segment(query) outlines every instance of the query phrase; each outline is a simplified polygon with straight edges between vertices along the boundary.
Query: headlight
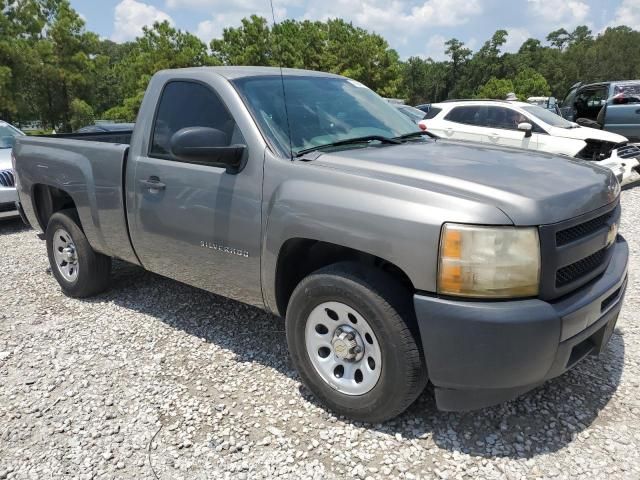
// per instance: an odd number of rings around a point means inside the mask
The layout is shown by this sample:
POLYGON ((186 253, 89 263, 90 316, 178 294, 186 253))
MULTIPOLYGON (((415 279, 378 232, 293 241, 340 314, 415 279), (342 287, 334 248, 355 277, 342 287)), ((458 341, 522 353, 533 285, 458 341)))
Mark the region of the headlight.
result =
POLYGON ((469 297, 500 298, 507 298, 537 296, 539 289, 540 263, 540 248, 537 228, 499 227, 492 227, 452 224, 445 224, 442 229, 438 278, 438 294, 469 297))

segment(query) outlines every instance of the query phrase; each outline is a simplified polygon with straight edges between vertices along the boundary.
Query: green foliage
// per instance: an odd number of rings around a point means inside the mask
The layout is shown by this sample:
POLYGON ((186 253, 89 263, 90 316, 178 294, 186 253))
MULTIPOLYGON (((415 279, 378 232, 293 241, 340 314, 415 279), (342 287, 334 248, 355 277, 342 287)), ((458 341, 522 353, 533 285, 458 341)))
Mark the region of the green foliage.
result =
POLYGON ((532 69, 528 68, 519 72, 513 82, 514 91, 522 100, 532 96, 550 96, 551 90, 545 78, 539 73, 532 69))
POLYGON ((512 81, 508 79, 499 79, 495 77, 491 77, 479 90, 476 96, 477 98, 492 99, 505 99, 508 93, 514 92, 514 85, 512 81))
POLYGON ((83 100, 75 98, 71 101, 70 108, 70 122, 74 131, 85 126, 93 124, 95 120, 94 112, 90 105, 83 100))
POLYGON ((244 19, 238 27, 225 29, 220 37, 206 45, 194 35, 175 28, 166 22, 147 27, 135 41, 118 44, 86 31, 83 19, 70 7, 69 0, 0 0, 0 118, 17 123, 40 119, 47 130, 67 131, 91 122, 93 117, 124 121, 135 121, 149 78, 161 69, 214 65, 260 65, 310 69, 336 73, 359 80, 383 96, 404 98, 411 104, 434 102, 449 98, 472 97, 503 98, 512 90, 521 98, 552 94, 561 99, 574 82, 640 78, 640 32, 624 26, 610 28, 595 36, 587 26, 578 26, 572 32, 562 28, 548 34, 545 42, 531 38, 523 43, 517 53, 503 53, 509 32, 499 29, 475 53, 456 37, 443 44, 446 61, 411 57, 403 62, 381 35, 367 31, 341 19, 329 19, 325 21, 286 20, 274 25, 266 19, 255 15, 244 19))
POLYGON ((366 31, 340 19, 333 19, 322 22, 287 20, 271 27, 266 19, 254 15, 249 18, 243 19, 240 27, 224 29, 222 38, 213 40, 210 45, 213 58, 221 64, 277 66, 318 70, 341 74, 362 82, 384 96, 398 96, 402 84, 400 59, 398 55, 381 36, 366 31))

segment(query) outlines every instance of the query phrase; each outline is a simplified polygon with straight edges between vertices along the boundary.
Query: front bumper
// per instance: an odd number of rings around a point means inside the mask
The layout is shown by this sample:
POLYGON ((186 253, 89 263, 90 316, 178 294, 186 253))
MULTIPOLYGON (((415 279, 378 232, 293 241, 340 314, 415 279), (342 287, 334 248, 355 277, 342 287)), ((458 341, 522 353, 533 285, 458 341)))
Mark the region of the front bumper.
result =
POLYGON ((0 187, 0 219, 4 218, 15 217, 19 216, 15 203, 17 200, 17 193, 14 187, 0 187))
POLYGON ((413 297, 429 378, 435 387, 436 402, 439 409, 454 411, 478 409, 509 400, 570 369, 589 354, 598 355, 606 345, 612 333, 621 308, 627 282, 628 245, 622 237, 618 237, 609 265, 602 275, 582 288, 556 301, 548 302, 538 299, 506 301, 460 301, 421 295, 413 297))

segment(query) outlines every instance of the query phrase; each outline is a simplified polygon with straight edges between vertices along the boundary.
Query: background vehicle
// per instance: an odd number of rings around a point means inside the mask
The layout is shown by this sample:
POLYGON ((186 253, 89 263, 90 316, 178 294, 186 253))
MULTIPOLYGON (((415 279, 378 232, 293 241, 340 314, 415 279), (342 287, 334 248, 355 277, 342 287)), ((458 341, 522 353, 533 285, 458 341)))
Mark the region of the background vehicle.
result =
POLYGON ((81 128, 76 131, 76 133, 93 133, 102 132, 125 131, 132 131, 134 127, 135 123, 115 123, 102 122, 86 126, 81 128))
POLYGON ((556 115, 541 107, 522 102, 491 100, 461 100, 433 104, 432 108, 439 109, 436 114, 419 122, 425 129, 441 137, 456 140, 463 140, 535 150, 594 161, 613 170, 624 185, 637 178, 633 171, 639 166, 640 148, 628 144, 626 138, 613 133, 579 126, 556 115))
POLYGON ((561 111, 559 107, 558 103, 555 97, 537 96, 539 97, 531 97, 527 98, 526 102, 535 105, 539 106, 556 114, 561 116, 561 111))
POLYGON ((622 135, 634 142, 640 142, 640 80, 632 81, 611 81, 584 85, 580 83, 573 85, 562 103, 561 112, 566 119, 622 135))
POLYGON ((405 115, 413 122, 417 124, 425 117, 425 112, 421 110, 411 106, 405 105, 394 104, 394 107, 399 111, 405 115))
POLYGON ((429 102, 428 104, 424 104, 416 105, 415 108, 416 108, 423 111, 423 112, 428 113, 430 108, 431 108, 431 104, 429 102))
POLYGON ((378 422, 396 416, 416 399, 429 379, 435 386, 437 406, 451 411, 478 408, 512 398, 573 367, 579 360, 604 349, 614 328, 626 287, 628 245, 617 233, 620 211, 618 182, 610 171, 582 162, 559 162, 553 157, 525 150, 490 148, 429 139, 411 121, 362 84, 340 76, 315 72, 263 67, 209 67, 160 72, 151 79, 129 144, 108 143, 118 132, 79 136, 19 137, 15 150, 20 202, 31 225, 44 231, 51 270, 66 294, 81 298, 107 289, 112 256, 133 263, 154 272, 285 316, 289 351, 304 383, 331 409, 356 420, 378 422))
POLYGON ((11 161, 11 152, 15 141, 15 137, 24 135, 21 131, 6 122, 0 121, 0 219, 18 216, 18 212, 15 203, 17 199, 13 169, 11 161))

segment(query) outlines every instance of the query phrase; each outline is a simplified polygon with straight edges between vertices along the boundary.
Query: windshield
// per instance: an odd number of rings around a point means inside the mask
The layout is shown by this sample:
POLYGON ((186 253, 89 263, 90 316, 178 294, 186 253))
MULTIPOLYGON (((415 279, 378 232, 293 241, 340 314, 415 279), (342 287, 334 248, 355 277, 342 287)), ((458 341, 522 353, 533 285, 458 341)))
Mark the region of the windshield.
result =
POLYGON ((8 124, 0 121, 0 149, 7 149, 12 148, 15 142, 15 137, 23 134, 20 131, 8 124))
POLYGON ((235 80, 234 83, 263 133, 286 155, 295 155, 302 150, 345 140, 367 136, 396 137, 419 131, 417 125, 370 89, 353 80, 323 76, 275 76, 248 77, 235 80))
POLYGON ((538 106, 533 105, 531 106, 523 106, 522 109, 533 116, 552 126, 562 128, 571 128, 575 125, 556 114, 548 110, 538 106))
POLYGON ((425 116, 425 112, 416 108, 408 106, 403 106, 401 107, 397 107, 399 110, 416 123, 422 120, 425 116))

